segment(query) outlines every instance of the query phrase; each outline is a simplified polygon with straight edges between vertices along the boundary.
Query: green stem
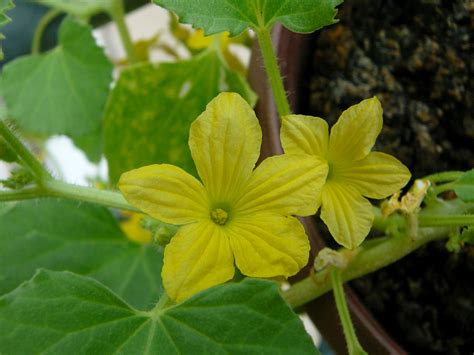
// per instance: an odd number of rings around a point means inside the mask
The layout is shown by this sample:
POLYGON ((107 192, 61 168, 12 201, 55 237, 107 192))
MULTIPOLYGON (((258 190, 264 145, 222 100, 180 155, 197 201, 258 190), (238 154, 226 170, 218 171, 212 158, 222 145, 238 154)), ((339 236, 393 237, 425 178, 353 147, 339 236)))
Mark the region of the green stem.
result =
POLYGON ((23 163, 24 167, 28 169, 37 182, 37 183, 41 185, 43 181, 47 180, 52 178, 50 174, 17 137, 13 133, 9 128, 4 120, 0 118, 0 136, 2 136, 11 150, 14 151, 22 163, 23 163))
POLYGON ((284 88, 283 82, 278 65, 275 53, 273 48, 269 29, 265 28, 256 29, 257 36, 266 70, 273 93, 280 118, 290 114, 291 112, 285 89, 284 88))
POLYGON ((111 17, 115 22, 123 45, 126 52, 129 63, 134 64, 138 62, 138 58, 135 52, 135 49, 127 26, 125 20, 125 13, 123 4, 123 0, 115 0, 114 4, 109 13, 111 17))
POLYGON ((374 215, 374 219, 372 228, 385 234, 387 230, 392 226, 402 227, 405 222, 403 216, 397 213, 395 213, 387 217, 383 217, 380 208, 373 206, 374 215))
POLYGON ((460 171, 447 171, 445 172, 437 173, 424 177, 423 180, 429 180, 434 183, 442 182, 447 181, 452 181, 456 180, 464 174, 464 172, 460 171))
POLYGON ((37 186, 32 187, 26 187, 22 189, 16 190, 0 190, 0 202, 16 201, 23 200, 33 199, 38 198, 42 193, 42 189, 37 186))
POLYGON ((121 194, 117 192, 107 191, 86 187, 78 186, 54 180, 48 172, 26 147, 13 133, 9 128, 3 119, 0 118, 0 136, 4 139, 8 146, 17 156, 24 167, 28 169, 35 179, 37 186, 32 186, 17 190, 0 191, 0 202, 5 201, 10 201, 49 197, 56 197, 94 203, 110 207, 133 211, 139 211, 138 209, 130 205, 121 194))
POLYGON ((40 53, 41 49, 41 43, 44 31, 47 27, 55 18, 61 14, 61 11, 56 9, 51 9, 41 18, 36 28, 32 42, 31 54, 35 55, 40 53))
MULTIPOLYGON (((415 241, 407 235, 401 235, 390 237, 385 237, 379 243, 377 239, 365 242, 357 249, 357 254, 351 258, 347 266, 342 272, 341 276, 344 281, 348 281, 365 275, 393 263, 422 246, 432 241, 446 238, 451 230, 451 228, 421 228, 415 241)), ((292 307, 299 307, 331 290, 330 272, 327 268, 319 272, 314 274, 294 284, 290 289, 283 293, 283 296, 292 307)))
POLYGON ((343 286, 343 282, 341 276, 341 270, 335 267, 331 267, 331 282, 333 290, 336 305, 337 309, 341 322, 349 353, 351 355, 367 354, 363 349, 359 342, 357 337, 355 331, 350 315, 348 307, 346 301, 343 286))
POLYGON ((30 199, 54 197, 81 201, 93 203, 109 207, 138 212, 139 210, 128 203, 120 193, 93 188, 74 185, 50 179, 44 181, 42 186, 25 187, 24 189, 14 190, 0 191, 0 202, 7 201, 14 201, 30 199))
POLYGON ((453 190, 453 189, 455 186, 454 182, 449 182, 451 183, 447 183, 436 186, 433 190, 435 195, 437 195, 441 193, 446 191, 453 190))
POLYGON ((419 218, 419 225, 423 227, 434 227, 461 226, 474 225, 474 215, 444 215, 432 214, 434 215, 426 214, 420 214, 418 218, 419 218))
POLYGON ((139 210, 128 203, 121 193, 93 188, 74 185, 58 181, 49 181, 44 184, 44 189, 46 190, 47 196, 54 197, 58 197, 94 203, 109 207, 139 212, 139 210))

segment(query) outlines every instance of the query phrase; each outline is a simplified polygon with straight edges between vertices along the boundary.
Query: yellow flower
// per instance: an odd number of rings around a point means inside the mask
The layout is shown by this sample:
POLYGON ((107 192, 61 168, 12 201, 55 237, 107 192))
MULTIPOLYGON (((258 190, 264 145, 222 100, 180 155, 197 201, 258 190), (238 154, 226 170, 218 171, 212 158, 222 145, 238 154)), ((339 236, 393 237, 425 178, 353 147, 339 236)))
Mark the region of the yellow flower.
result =
POLYGON ((153 165, 123 173, 118 186, 128 201, 156 219, 173 224, 182 225, 165 249, 162 275, 164 287, 171 298, 179 302, 204 289, 232 279, 235 271, 234 262, 243 274, 254 277, 290 276, 298 272, 308 261, 309 244, 302 225, 293 215, 305 216, 314 214, 318 207, 313 198, 323 184, 327 174, 327 164, 318 158, 305 155, 283 155, 271 157, 265 160, 254 170, 261 146, 261 130, 253 110, 238 94, 222 93, 210 102, 205 110, 193 123, 190 130, 189 146, 202 183, 178 167, 166 164, 153 165))
POLYGON ((225 49, 228 45, 230 41, 228 32, 223 32, 216 35, 211 35, 207 37, 202 29, 198 29, 191 34, 187 41, 188 46, 193 49, 204 49, 210 47, 213 43, 218 42, 222 49, 225 49))
POLYGON ((119 224, 123 232, 125 233, 129 240, 133 241, 140 244, 147 244, 151 243, 152 239, 152 235, 150 231, 145 229, 141 227, 141 222, 143 215, 138 213, 130 212, 123 212, 124 218, 126 219, 119 224))
POLYGON ((322 118, 299 115, 290 115, 283 118, 281 133, 282 144, 285 152, 291 154, 303 153, 319 157, 327 161, 329 170, 326 182, 320 193, 316 196, 316 200, 321 204, 321 218, 328 227, 331 234, 338 243, 349 249, 353 249, 360 245, 370 231, 374 217, 372 204, 364 197, 376 199, 384 198, 397 191, 405 185, 410 178, 410 172, 402 163, 392 156, 379 152, 370 152, 382 127, 382 108, 378 99, 374 97, 363 101, 343 112, 337 122, 332 128, 329 136, 327 123, 322 118))

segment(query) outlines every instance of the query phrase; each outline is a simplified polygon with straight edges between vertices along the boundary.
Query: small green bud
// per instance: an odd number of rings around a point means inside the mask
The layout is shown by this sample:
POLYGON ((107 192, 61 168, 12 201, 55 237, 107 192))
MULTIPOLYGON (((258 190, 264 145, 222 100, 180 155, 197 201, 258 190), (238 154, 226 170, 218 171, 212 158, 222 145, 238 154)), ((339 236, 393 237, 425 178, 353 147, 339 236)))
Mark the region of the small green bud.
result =
POLYGON ((153 234, 153 241, 163 247, 164 247, 170 242, 172 238, 176 233, 179 227, 175 225, 165 223, 149 217, 146 217, 141 220, 141 227, 152 232, 153 234))
POLYGON ((10 177, 6 180, 1 180, 0 182, 6 187, 12 189, 20 189, 29 184, 33 182, 33 176, 30 174, 31 173, 22 167, 19 167, 14 169, 11 173, 10 177))
POLYGON ((327 267, 327 266, 332 265, 338 268, 342 269, 346 267, 348 262, 347 258, 341 253, 335 250, 328 248, 323 248, 316 257, 314 261, 314 268, 316 271, 320 271, 327 267))
POLYGON ((176 233, 178 229, 178 227, 177 226, 165 224, 163 222, 163 225, 159 227, 155 230, 154 237, 153 235, 154 242, 164 247, 169 243, 176 233))

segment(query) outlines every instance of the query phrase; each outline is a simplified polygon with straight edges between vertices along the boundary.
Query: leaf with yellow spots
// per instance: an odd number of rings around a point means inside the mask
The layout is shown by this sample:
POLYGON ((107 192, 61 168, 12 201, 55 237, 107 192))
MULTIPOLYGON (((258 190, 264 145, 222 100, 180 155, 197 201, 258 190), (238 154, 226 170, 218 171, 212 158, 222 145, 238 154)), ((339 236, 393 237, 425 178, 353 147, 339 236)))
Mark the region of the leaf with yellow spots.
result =
POLYGON ((109 98, 104 117, 104 147, 109 166, 109 175, 112 183, 115 183, 123 172, 152 163, 170 163, 184 168, 191 172, 196 172, 187 145, 190 124, 212 98, 222 91, 234 91, 240 93, 251 105, 255 103, 256 97, 243 76, 228 68, 217 51, 209 49, 189 60, 175 63, 153 64, 143 64, 126 69, 122 73, 109 98))

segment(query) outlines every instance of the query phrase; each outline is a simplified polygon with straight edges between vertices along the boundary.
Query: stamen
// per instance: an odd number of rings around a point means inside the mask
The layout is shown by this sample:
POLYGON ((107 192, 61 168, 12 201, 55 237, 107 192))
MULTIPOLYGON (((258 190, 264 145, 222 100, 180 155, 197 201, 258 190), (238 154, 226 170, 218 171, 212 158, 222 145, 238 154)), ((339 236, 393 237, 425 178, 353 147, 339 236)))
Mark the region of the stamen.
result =
POLYGON ((224 210, 220 208, 218 208, 211 211, 210 215, 213 222, 219 225, 225 225, 228 219, 228 213, 224 210))

